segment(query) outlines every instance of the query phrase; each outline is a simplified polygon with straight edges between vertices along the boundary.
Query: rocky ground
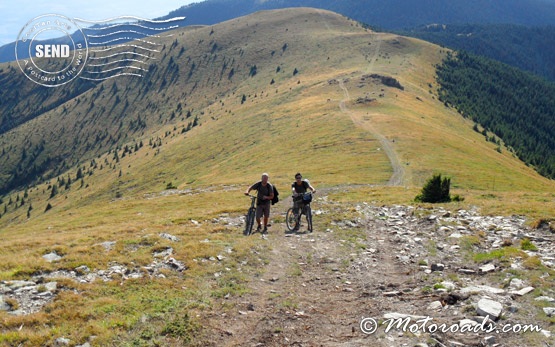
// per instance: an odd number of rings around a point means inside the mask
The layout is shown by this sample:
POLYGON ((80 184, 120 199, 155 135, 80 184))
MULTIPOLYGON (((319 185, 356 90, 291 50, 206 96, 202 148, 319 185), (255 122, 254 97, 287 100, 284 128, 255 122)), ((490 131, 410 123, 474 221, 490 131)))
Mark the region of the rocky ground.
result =
MULTIPOLYGON (((533 230, 526 226, 526 220, 518 216, 481 216, 477 210, 428 209, 409 206, 377 206, 365 203, 351 205, 336 203, 321 193, 314 203, 315 232, 288 233, 283 223, 275 222, 268 235, 253 234, 268 251, 258 255, 266 265, 248 281, 248 294, 217 299, 212 310, 200 317, 204 330, 201 345, 217 346, 540 346, 555 346, 550 318, 555 312, 552 269, 555 264, 555 247, 550 229, 533 230), (521 326, 536 325, 538 332, 496 332, 507 326, 521 326), (405 329, 394 327, 386 332, 390 319, 410 318, 405 329), (477 332, 461 332, 462 327, 478 327, 477 332)), ((72 271, 62 270, 32 277, 24 281, 0 281, 0 308, 16 316, 40 311, 43 306, 55 299, 61 289, 55 279, 68 278, 82 283, 119 280, 148 276, 153 279, 162 276, 161 269, 185 273, 186 266, 172 257, 173 249, 169 247, 153 252, 151 265, 140 267, 128 267, 114 263, 106 269, 77 268, 72 271)), ((236 228, 240 236, 244 217, 224 215, 208 222, 236 228)), ((288 204, 287 200, 274 210, 275 220, 280 220, 288 204)), ((157 236, 177 243, 181 239, 163 232, 157 236)), ((45 261, 58 262, 60 255, 53 253, 44 256, 45 261)), ((201 261, 222 262, 226 256, 224 252, 217 257, 201 261)), ((110 249, 115 243, 106 242, 97 246, 110 249)), ((58 345, 71 345, 71 341, 63 340, 58 345)))
MULTIPOLYGON (((223 299, 220 308, 206 318, 213 333, 206 343, 215 346, 502 346, 555 346, 548 317, 553 314, 555 292, 551 288, 552 278, 547 272, 532 280, 542 288, 534 288, 526 274, 525 256, 480 262, 469 259, 468 252, 490 253, 507 246, 520 247, 521 240, 527 238, 537 247, 537 251, 524 251, 531 257, 536 257, 548 269, 552 268, 554 255, 553 236, 548 230, 530 230, 522 217, 482 216, 475 210, 422 209, 409 206, 375 206, 362 203, 349 208, 353 218, 333 219, 330 225, 318 225, 314 233, 288 234, 280 224, 274 225, 266 238, 257 234, 250 237, 263 237, 270 246, 268 265, 261 277, 251 279, 250 294, 237 298, 223 299), (502 328, 529 324, 537 325, 538 332, 496 332, 502 328), (411 318, 406 330, 393 328, 386 332, 388 319, 411 318), (372 328, 372 321, 377 325, 377 331, 371 333, 362 331, 372 328), (477 333, 464 331, 475 326, 477 333), (430 316, 424 328, 417 329, 430 316)), ((328 201, 324 196, 314 204, 321 216, 338 214, 347 207, 328 201)))

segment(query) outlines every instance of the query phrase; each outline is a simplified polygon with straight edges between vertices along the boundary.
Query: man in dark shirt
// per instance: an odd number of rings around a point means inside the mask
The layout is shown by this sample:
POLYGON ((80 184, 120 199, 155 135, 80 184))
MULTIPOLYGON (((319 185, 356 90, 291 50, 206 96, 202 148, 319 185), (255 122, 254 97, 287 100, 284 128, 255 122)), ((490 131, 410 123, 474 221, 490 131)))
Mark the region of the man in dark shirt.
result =
MULTIPOLYGON (((293 210, 294 214, 297 215, 300 213, 300 209, 302 208, 304 203, 302 198, 303 194, 309 190, 315 193, 316 191, 311 185, 309 181, 305 179, 305 180, 302 179, 302 175, 298 172, 295 176, 295 182, 292 183, 292 189, 294 205, 293 210)), ((297 224, 294 230, 299 230, 299 225, 297 224)), ((313 230, 308 230, 311 232, 313 230)))
POLYGON ((263 173, 261 179, 261 181, 257 182, 248 188, 244 195, 249 195, 251 190, 257 190, 257 201, 256 220, 258 225, 257 230, 259 233, 261 230, 261 217, 264 216, 264 226, 263 233, 267 233, 267 228, 270 212, 271 201, 274 196, 273 186, 268 182, 269 176, 267 173, 263 173))

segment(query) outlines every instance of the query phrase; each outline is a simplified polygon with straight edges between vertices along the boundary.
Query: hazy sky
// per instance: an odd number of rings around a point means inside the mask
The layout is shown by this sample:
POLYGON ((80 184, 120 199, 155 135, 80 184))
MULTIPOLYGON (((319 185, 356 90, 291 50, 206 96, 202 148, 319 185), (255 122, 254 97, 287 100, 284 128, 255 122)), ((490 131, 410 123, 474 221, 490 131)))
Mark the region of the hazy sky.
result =
POLYGON ((80 0, 52 0, 48 1, 38 0, 0 0, 0 46, 15 41, 20 31, 26 23, 36 17, 46 14, 59 14, 71 18, 80 18, 90 20, 98 20, 105 19, 117 16, 128 15, 136 16, 151 19, 165 15, 181 6, 195 2, 202 2, 202 0, 99 0, 92 1, 80 0))

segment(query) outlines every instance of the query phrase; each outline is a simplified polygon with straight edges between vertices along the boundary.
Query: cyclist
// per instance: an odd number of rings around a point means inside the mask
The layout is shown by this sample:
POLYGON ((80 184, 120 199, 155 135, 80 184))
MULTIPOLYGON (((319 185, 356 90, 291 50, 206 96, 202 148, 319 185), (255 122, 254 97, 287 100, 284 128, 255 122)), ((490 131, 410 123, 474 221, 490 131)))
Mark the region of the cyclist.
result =
MULTIPOLYGON (((291 188, 292 186, 293 200, 294 204, 293 209, 294 214, 297 215, 300 213, 300 209, 304 207, 304 202, 302 198, 304 193, 305 193, 309 190, 315 193, 316 191, 307 179, 303 180, 300 172, 295 175, 295 182, 292 183, 291 188)), ((297 222, 294 229, 295 231, 299 229, 299 226, 297 222)), ((312 232, 311 227, 309 222, 309 232, 312 232)), ((307 220, 308 223, 308 216, 306 216, 307 220)))
POLYGON ((274 197, 274 193, 272 185, 268 182, 269 176, 267 173, 263 173, 260 181, 256 183, 249 187, 245 194, 245 195, 249 195, 250 190, 257 190, 257 201, 256 220, 258 225, 257 228, 257 232, 261 232, 261 217, 264 216, 264 226, 263 233, 267 233, 267 228, 270 212, 271 201, 274 197))

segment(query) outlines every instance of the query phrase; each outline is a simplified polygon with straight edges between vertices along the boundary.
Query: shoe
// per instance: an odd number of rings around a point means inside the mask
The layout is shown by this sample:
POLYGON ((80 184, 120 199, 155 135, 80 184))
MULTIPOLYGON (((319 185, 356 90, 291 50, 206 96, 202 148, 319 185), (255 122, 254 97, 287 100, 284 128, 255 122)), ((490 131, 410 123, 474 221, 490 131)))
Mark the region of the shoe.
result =
POLYGON ((262 232, 263 234, 267 234, 268 232, 268 230, 266 226, 265 226, 262 232))
POLYGON ((258 225, 256 231, 259 232, 261 231, 261 225, 258 225))
POLYGON ((310 233, 314 232, 313 231, 312 228, 309 228, 307 231, 310 233))

